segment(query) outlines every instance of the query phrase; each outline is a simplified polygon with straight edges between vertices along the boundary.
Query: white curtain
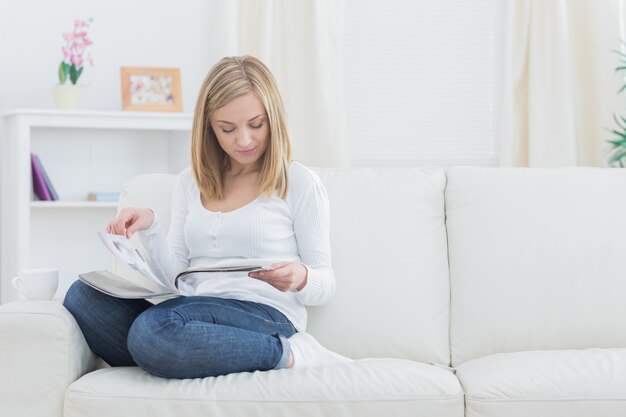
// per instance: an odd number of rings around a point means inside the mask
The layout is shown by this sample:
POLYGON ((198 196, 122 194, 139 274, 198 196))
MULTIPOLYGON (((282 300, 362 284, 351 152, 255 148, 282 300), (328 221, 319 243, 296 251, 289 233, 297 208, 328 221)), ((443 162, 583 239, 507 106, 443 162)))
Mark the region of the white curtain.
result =
POLYGON ((607 130, 614 127, 613 113, 626 115, 623 97, 616 94, 624 80, 614 74, 620 58, 612 50, 620 48, 620 37, 626 41, 619 29, 623 18, 621 0, 507 0, 505 15, 505 31, 502 124, 501 129, 501 166, 606 166, 610 147, 606 142, 613 137, 607 130))
POLYGON ((213 25, 210 43, 214 62, 225 56, 249 54, 259 58, 270 68, 277 80, 286 108, 289 128, 294 148, 294 158, 309 166, 326 167, 350 167, 350 149, 345 133, 345 119, 343 79, 343 0, 215 0, 213 15, 208 23, 213 25))

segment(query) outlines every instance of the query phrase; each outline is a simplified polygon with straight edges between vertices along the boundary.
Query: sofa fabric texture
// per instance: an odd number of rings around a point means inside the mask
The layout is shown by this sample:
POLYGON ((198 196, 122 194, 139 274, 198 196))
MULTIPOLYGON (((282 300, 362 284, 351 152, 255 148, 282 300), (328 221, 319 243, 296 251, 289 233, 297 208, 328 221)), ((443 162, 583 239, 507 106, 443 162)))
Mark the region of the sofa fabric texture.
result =
POLYGON ((458 367, 457 375, 465 391, 468 417, 525 416, 540 416, 545 417, 560 416, 583 417, 598 415, 616 417, 625 415, 626 399, 626 349, 546 350, 495 354, 465 362, 458 367))
POLYGON ((427 363, 449 364, 449 286, 443 192, 445 185, 444 170, 437 168, 414 169, 410 168, 384 169, 316 170, 328 191, 331 213, 331 241, 333 264, 337 278, 337 292, 332 302, 320 308, 310 308, 309 330, 325 346, 350 358, 385 357, 409 359, 427 363))
MULTIPOLYGON (((331 243, 338 290, 334 299, 325 306, 309 308, 309 331, 327 348, 356 359, 353 363, 297 369, 234 374, 212 378, 179 380, 157 378, 136 367, 98 368, 72 316, 57 302, 11 302, 0 307, 0 416, 86 417, 91 416, 304 416, 543 417, 626 417, 626 282, 623 239, 626 234, 626 170, 590 168, 536 169, 460 167, 365 169, 316 169, 329 194, 331 210, 331 243)), ((158 212, 166 230, 174 175, 156 174, 137 177, 124 184, 120 206, 147 206, 158 212)), ((113 270, 133 278, 127 270, 116 264, 113 270)))
POLYGON ((626 230, 626 170, 590 168, 550 169, 507 168, 457 168, 447 171, 447 184, 445 192, 451 289, 451 331, 452 361, 454 365, 494 353, 546 349, 570 349, 626 347, 626 274, 624 262, 624 238, 626 230))
POLYGON ((350 364, 343 364, 332 367, 307 368, 292 370, 231 374, 222 377, 186 380, 169 380, 152 376, 137 368, 108 368, 91 373, 77 381, 68 388, 65 400, 65 417, 101 417, 126 415, 187 416, 296 416, 339 416, 344 415, 377 416, 389 413, 399 416, 430 415, 454 417, 463 415, 463 393, 456 377, 451 373, 435 366, 399 359, 369 359, 350 364))
POLYGON ((0 306, 0 416, 58 417, 63 415, 63 397, 66 389, 71 383, 96 367, 98 359, 89 349, 79 327, 73 317, 58 301, 19 301, 0 306))

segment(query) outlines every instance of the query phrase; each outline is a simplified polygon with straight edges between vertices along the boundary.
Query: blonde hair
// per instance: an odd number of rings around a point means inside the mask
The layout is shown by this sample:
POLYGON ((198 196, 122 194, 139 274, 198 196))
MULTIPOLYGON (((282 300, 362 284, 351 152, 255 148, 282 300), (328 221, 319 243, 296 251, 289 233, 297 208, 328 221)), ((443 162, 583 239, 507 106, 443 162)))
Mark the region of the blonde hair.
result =
POLYGON ((291 145, 286 123, 284 107, 275 79, 268 68, 257 58, 245 55, 224 58, 211 68, 201 86, 194 113, 192 132, 191 161, 193 174, 203 197, 222 199, 224 195, 222 177, 225 170, 229 168, 229 158, 218 143, 216 135, 211 126, 210 118, 214 111, 224 106, 232 100, 245 94, 252 93, 261 101, 267 114, 269 125, 269 141, 266 149, 261 158, 260 187, 261 195, 270 195, 275 192, 284 199, 287 192, 287 173, 292 155, 291 145))

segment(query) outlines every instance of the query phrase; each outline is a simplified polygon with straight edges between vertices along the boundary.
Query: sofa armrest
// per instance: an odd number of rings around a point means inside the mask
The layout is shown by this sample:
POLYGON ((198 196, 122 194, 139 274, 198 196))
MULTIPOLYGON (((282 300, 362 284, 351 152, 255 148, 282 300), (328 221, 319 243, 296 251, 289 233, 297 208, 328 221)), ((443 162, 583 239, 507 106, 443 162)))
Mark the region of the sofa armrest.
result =
POLYGON ((61 417, 63 413, 63 401, 66 387, 86 373, 96 368, 97 358, 90 350, 73 316, 57 301, 17 301, 0 306, 0 416, 24 417, 29 416, 61 417))

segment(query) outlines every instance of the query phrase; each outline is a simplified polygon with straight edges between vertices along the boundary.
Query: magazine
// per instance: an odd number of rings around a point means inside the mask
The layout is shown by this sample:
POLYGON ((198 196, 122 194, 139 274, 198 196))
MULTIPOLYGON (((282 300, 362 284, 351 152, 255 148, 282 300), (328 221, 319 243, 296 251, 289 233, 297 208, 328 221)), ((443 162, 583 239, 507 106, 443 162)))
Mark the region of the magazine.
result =
MULTIPOLYGON (((106 270, 95 271, 79 274, 79 278, 88 285, 106 294, 120 298, 149 298, 172 297, 181 295, 177 289, 164 286, 162 282, 151 269, 148 263, 131 241, 124 236, 98 232, 98 235, 106 248, 119 260, 148 279, 152 285, 148 286, 135 282, 106 270)), ((191 273, 202 272, 210 273, 221 272, 251 272, 271 269, 270 267, 261 265, 235 265, 233 266, 207 267, 192 267, 177 274, 171 282, 178 282, 179 278, 191 273)))
POLYGON ((180 295, 177 290, 164 287, 159 284, 155 283, 156 288, 148 288, 118 275, 112 273, 106 270, 94 271, 79 274, 79 278, 85 283, 95 289, 112 296, 119 298, 127 298, 131 299, 148 298, 173 297, 180 295))

